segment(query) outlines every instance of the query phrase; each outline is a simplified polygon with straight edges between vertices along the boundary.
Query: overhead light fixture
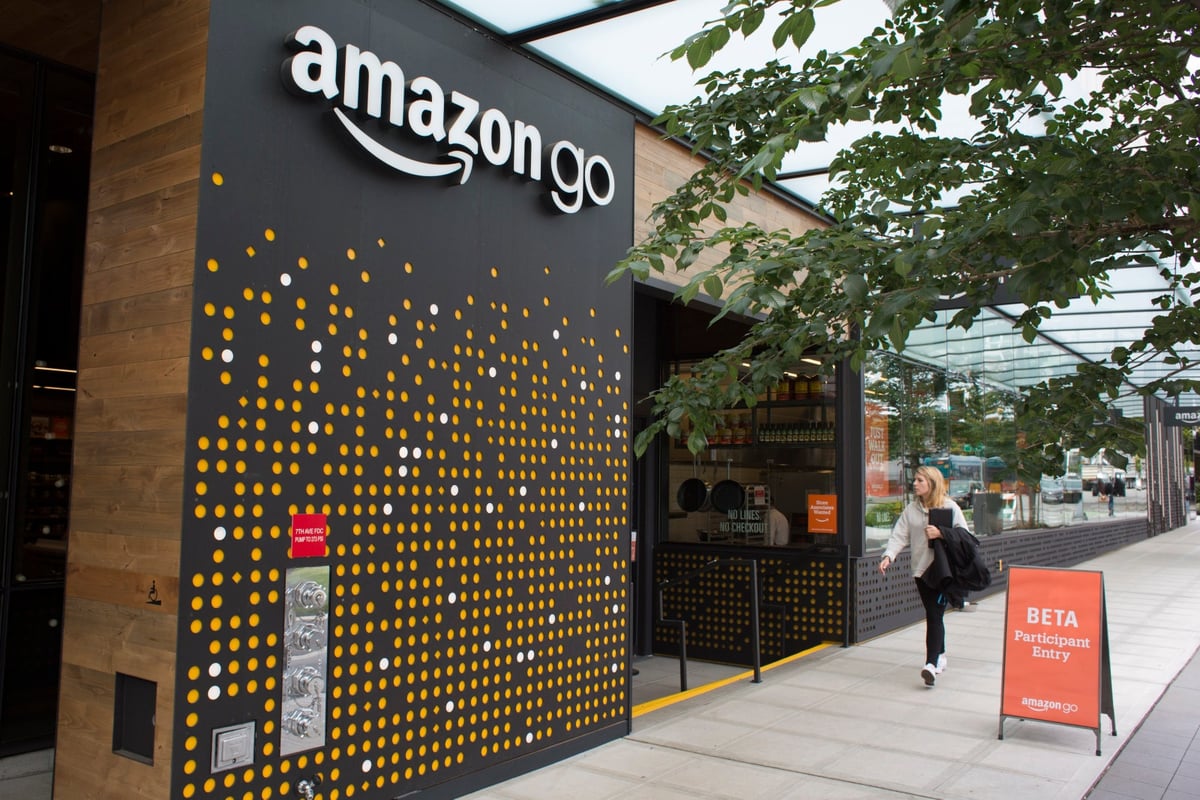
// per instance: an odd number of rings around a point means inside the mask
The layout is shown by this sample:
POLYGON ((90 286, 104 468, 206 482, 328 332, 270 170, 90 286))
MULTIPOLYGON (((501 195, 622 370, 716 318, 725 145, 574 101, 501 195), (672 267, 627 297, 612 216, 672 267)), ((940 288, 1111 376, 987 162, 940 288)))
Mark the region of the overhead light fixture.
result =
POLYGON ((67 368, 59 368, 51 367, 38 364, 40 365, 35 365, 34 369, 40 371, 63 373, 72 374, 77 374, 78 370, 67 368))
POLYGON ((806 363, 818 366, 821 366, 823 362, 818 360, 806 357, 804 357, 800 360, 806 363))
POLYGON ((73 153, 73 148, 66 145, 52 144, 47 148, 52 152, 58 154, 69 154, 73 153))

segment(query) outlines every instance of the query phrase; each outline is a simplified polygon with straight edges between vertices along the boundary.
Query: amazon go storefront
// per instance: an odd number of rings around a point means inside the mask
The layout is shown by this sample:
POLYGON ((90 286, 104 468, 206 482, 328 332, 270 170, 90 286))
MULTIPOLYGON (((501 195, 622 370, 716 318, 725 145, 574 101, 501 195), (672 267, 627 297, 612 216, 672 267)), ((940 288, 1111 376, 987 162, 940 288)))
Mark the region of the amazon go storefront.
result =
POLYGON ((627 112, 419 2, 187 2, 153 7, 117 0, 105 4, 101 30, 75 449, 74 531, 69 552, 55 787, 56 797, 259 798, 297 796, 312 787, 320 797, 453 796, 627 733, 629 717, 629 539, 631 289, 601 290, 602 279, 631 242, 634 119, 627 112))
MULTIPOLYGON (((603 286, 603 278, 640 234, 651 203, 697 165, 684 148, 663 140, 624 108, 422 2, 187 0, 166 4, 77 0, 95 21, 89 59, 86 31, 43 15, 40 28, 72 41, 73 67, 61 52, 26 53, 11 29, 0 27, 5 57, 29 66, 29 97, 51 99, 56 80, 70 78, 65 104, 82 160, 76 232, 40 238, 76 242, 75 269, 51 275, 35 259, 20 262, 49 289, 79 285, 72 310, 44 309, 45 327, 72 332, 62 357, 36 355, 5 315, 5 349, 28 367, 49 362, 69 402, 47 405, 34 394, 10 411, 28 444, 9 484, 63 495, 53 526, 7 523, 0 754, 55 746, 55 798, 211 798, 456 796, 626 734, 631 720, 630 657, 673 647, 654 638, 653 587, 692 570, 694 561, 767 546, 748 538, 696 542, 709 512, 675 509, 676 485, 696 475, 692 456, 672 442, 635 461, 630 444, 647 411, 638 403, 665 375, 735 341, 743 327, 668 303, 670 287, 603 286)), ((815 398, 784 402, 719 464, 731 481, 837 495, 843 458, 831 443, 856 440, 841 374, 815 398), (818 433, 801 458, 772 456, 765 431, 818 433)), ((840 640, 844 629, 844 565, 797 548, 771 556, 785 591, 769 612, 791 620, 767 646, 791 653, 813 637, 840 640)), ((816 225, 814 217, 764 192, 730 212, 772 228, 816 225)), ((32 163, 65 153, 33 111, 27 113, 32 163)), ((673 599, 699 604, 729 588, 711 574, 673 599)), ((745 657, 740 637, 694 643, 718 660, 745 657)), ((806 544, 802 502, 788 510, 794 544, 806 544)))

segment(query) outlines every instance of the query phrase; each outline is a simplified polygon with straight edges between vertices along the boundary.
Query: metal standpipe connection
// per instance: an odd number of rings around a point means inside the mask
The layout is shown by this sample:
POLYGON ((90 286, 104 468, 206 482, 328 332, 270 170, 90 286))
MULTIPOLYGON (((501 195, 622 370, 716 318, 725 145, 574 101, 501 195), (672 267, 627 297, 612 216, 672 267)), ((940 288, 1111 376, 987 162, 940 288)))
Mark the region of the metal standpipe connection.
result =
POLYGON ((321 782, 320 776, 301 779, 296 785, 297 795, 305 800, 314 800, 317 788, 321 782))

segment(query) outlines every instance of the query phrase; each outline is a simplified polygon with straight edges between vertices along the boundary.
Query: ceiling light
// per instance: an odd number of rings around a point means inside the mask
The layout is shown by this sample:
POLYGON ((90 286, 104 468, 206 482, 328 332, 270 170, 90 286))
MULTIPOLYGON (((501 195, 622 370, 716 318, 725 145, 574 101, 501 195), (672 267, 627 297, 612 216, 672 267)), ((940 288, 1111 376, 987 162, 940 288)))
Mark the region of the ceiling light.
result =
POLYGON ((52 152, 58 154, 72 154, 74 149, 67 145, 51 144, 48 149, 52 152))

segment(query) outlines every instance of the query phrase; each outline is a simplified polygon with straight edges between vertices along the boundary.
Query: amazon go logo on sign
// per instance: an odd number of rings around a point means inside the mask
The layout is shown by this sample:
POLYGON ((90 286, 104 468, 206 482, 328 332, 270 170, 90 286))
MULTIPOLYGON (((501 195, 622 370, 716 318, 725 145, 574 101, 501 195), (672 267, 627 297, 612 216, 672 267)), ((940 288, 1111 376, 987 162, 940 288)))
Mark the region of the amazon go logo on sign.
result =
POLYGON ((417 177, 440 177, 456 175, 459 185, 467 183, 479 156, 493 166, 509 168, 515 174, 548 184, 552 204, 563 213, 572 214, 580 210, 585 202, 599 206, 608 205, 614 197, 615 179, 612 167, 603 156, 586 154, 583 149, 564 139, 544 147, 539 129, 520 120, 510 120, 502 110, 482 107, 479 101, 454 89, 448 93, 433 78, 418 75, 407 79, 401 67, 348 43, 340 51, 332 37, 320 28, 306 24, 285 38, 288 46, 298 51, 282 63, 282 78, 287 87, 302 94, 322 95, 334 105, 333 111, 340 124, 367 153, 394 170, 417 177), (382 143, 354 120, 364 116, 408 132, 411 136, 442 145, 443 157, 426 160, 399 153, 382 143))

